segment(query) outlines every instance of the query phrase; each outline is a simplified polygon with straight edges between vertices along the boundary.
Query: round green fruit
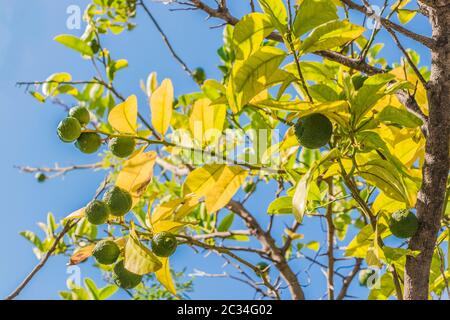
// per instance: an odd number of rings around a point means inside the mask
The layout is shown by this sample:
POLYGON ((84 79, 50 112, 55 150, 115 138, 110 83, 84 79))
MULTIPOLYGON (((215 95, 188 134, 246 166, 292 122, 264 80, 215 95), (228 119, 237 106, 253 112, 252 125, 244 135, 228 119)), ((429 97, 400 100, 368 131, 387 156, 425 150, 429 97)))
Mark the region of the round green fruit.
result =
POLYGON ((113 241, 109 240, 102 240, 97 243, 92 253, 98 263, 106 265, 110 265, 116 262, 120 254, 120 249, 117 244, 113 241))
POLYGON ((119 187, 115 186, 104 194, 103 201, 106 203, 110 210, 110 213, 115 216, 123 216, 131 210, 132 206, 132 197, 130 193, 123 189, 119 187))
POLYGON ((75 143, 75 146, 82 152, 87 154, 91 154, 96 152, 97 151, 98 151, 101 146, 102 142, 102 140, 99 134, 95 133, 88 132, 86 133, 82 133, 75 143))
POLYGON ((154 236, 152 240, 152 250, 157 256, 162 257, 168 257, 172 255, 176 250, 177 246, 177 241, 174 235, 168 232, 161 232, 154 235, 154 236))
POLYGON ((69 143, 75 141, 80 136, 81 132, 81 126, 79 122, 76 118, 71 117, 67 117, 59 123, 57 130, 57 133, 60 138, 63 142, 69 143))
POLYGON ((206 75, 204 69, 202 68, 196 68, 193 72, 193 77, 196 82, 200 84, 203 84, 206 79, 206 75))
POLYGON ((42 183, 46 181, 47 177, 44 173, 40 172, 39 174, 38 172, 35 176, 35 179, 40 183, 42 183))
POLYGON ((393 213, 389 221, 389 226, 391 231, 393 235, 399 238, 409 238, 413 236, 416 232, 419 225, 417 217, 413 213, 408 210, 399 210, 393 213))
POLYGON ((118 137, 111 139, 109 143, 109 148, 113 154, 117 157, 122 158, 126 158, 131 155, 134 151, 136 144, 135 140, 133 138, 127 137, 118 137))
POLYGON ((74 107, 69 110, 69 116, 77 119, 79 122, 81 126, 86 126, 90 121, 90 114, 87 108, 79 106, 75 107, 74 107))
POLYGON ((329 141, 331 137, 333 130, 332 124, 330 120, 325 116, 319 113, 315 113, 310 115, 300 118, 295 125, 295 133, 298 140, 301 145, 309 149, 317 149, 322 147, 326 145, 329 141))
POLYGON ((85 212, 87 219, 91 224, 98 225, 106 223, 108 219, 110 212, 109 208, 105 202, 98 200, 94 200, 88 204, 85 210, 85 212))
POLYGON ((114 267, 113 272, 114 279, 115 279, 118 286, 124 289, 131 289, 139 285, 142 280, 142 276, 129 271, 125 269, 123 260, 117 263, 114 267))
POLYGON ((359 282, 360 286, 364 286, 367 287, 369 279, 375 275, 375 270, 371 269, 364 269, 359 272, 359 282))

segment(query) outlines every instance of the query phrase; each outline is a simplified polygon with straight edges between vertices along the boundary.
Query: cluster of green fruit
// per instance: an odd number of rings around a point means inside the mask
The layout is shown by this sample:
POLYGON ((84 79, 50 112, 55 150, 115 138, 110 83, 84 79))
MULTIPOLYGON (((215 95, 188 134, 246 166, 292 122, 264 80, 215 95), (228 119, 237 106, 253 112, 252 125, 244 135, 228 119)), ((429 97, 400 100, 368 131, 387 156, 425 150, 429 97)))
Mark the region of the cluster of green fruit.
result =
POLYGON ((86 217, 88 221, 92 224, 96 225, 100 225, 106 223, 110 215, 117 217, 122 217, 131 210, 132 206, 132 198, 131 194, 127 191, 119 187, 115 186, 107 191, 104 195, 102 200, 93 200, 86 206, 85 211, 86 217))
MULTIPOLYGON (((113 270, 113 277, 118 286, 125 289, 131 289, 137 286, 142 280, 142 276, 134 273, 126 269, 124 263, 123 259, 119 259, 121 251, 118 245, 113 240, 102 240, 97 243, 93 251, 93 255, 98 263, 106 265, 110 265, 115 264, 113 270)), ((153 236, 151 243, 153 253, 160 257, 169 257, 176 251, 177 245, 177 240, 173 234, 166 232, 161 232, 153 236)))
MULTIPOLYGON (((90 114, 87 108, 79 106, 69 109, 69 115, 59 123, 57 130, 58 135, 61 140, 66 143, 70 143, 75 142, 75 146, 83 153, 90 154, 97 152, 100 148, 103 142, 101 137, 97 132, 83 131, 83 128, 90 123, 90 114)), ((127 158, 134 152, 136 145, 134 137, 120 136, 118 137, 114 137, 109 140, 109 149, 116 157, 123 158, 127 158)))
POLYGON ((301 146, 305 147, 309 149, 318 149, 326 145, 330 141, 333 131, 333 127, 331 121, 327 117, 322 114, 318 113, 314 113, 309 115, 302 117, 298 120, 294 127, 296 136, 301 146))

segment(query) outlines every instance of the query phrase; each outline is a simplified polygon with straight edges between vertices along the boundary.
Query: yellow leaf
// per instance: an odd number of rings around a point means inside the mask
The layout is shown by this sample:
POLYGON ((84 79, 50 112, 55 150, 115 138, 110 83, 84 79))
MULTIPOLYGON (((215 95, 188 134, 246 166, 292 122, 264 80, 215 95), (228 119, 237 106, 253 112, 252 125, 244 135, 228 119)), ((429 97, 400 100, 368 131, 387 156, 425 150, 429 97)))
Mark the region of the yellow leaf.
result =
POLYGON ((173 110, 174 92, 172 83, 170 79, 164 79, 159 87, 152 93, 150 101, 152 120, 152 124, 155 130, 162 135, 166 133, 170 125, 173 110))
POLYGON ((196 207, 198 203, 198 198, 191 194, 186 196, 185 198, 172 200, 159 205, 153 212, 150 220, 152 225, 156 224, 158 221, 167 220, 180 221, 196 207))
POLYGON ((186 223, 181 222, 166 220, 161 220, 163 221, 159 221, 152 226, 152 229, 155 234, 157 233, 164 232, 176 233, 182 228, 188 224, 186 223))
POLYGON ((226 115, 226 105, 211 105, 211 101, 206 98, 195 101, 189 120, 190 130, 195 140, 202 142, 202 145, 206 145, 210 143, 218 140, 221 135, 223 128, 226 115))
POLYGON ((162 264, 162 268, 157 271, 156 272, 156 277, 159 282, 171 293, 176 296, 176 290, 172 277, 170 270, 169 258, 160 258, 160 260, 162 264))
POLYGON ((64 222, 72 220, 79 218, 81 218, 85 216, 85 209, 84 207, 82 208, 77 210, 73 212, 66 217, 62 220, 64 222))
POLYGON ((151 181, 153 176, 153 171, 154 165, 156 158, 156 153, 152 151, 147 153, 139 153, 135 156, 125 162, 123 168, 119 174, 116 181, 116 186, 117 186, 130 192, 133 198, 133 204, 136 204, 142 194, 145 192, 146 188, 151 181))
POLYGON ((138 110, 137 99, 135 95, 132 95, 124 102, 118 105, 111 110, 108 117, 108 121, 111 126, 117 131, 122 133, 135 134, 137 127, 137 116, 138 110))
POLYGON ((246 170, 238 166, 231 166, 215 164, 210 165, 206 165, 191 172, 188 176, 183 186, 183 190, 184 194, 189 194, 194 193, 199 197, 205 197, 206 208, 209 213, 216 212, 225 206, 232 198, 244 181, 248 173, 246 170))
POLYGON ((131 272, 135 273, 139 275, 144 275, 153 272, 155 272, 160 269, 162 265, 158 258, 145 246, 140 242, 133 228, 130 231, 130 235, 125 247, 125 255, 124 264, 125 268, 131 272))
POLYGON ((70 259, 69 265, 76 265, 84 261, 89 258, 92 254, 94 247, 95 249, 95 244, 94 244, 81 248, 74 252, 70 259))

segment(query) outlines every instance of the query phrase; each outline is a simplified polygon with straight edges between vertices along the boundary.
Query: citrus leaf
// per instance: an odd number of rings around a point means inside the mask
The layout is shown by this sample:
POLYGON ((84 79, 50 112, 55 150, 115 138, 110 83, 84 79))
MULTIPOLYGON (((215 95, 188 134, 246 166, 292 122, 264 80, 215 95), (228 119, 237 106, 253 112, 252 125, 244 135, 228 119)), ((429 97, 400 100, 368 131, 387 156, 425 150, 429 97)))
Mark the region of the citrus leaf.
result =
POLYGON ((82 54, 87 56, 92 57, 94 54, 91 48, 87 43, 80 39, 72 35, 64 34, 63 35, 59 35, 54 38, 54 41, 58 42, 69 48, 70 48, 82 54))
POLYGON ((193 193, 200 197, 205 197, 206 210, 210 213, 216 212, 225 206, 232 198, 242 184, 249 172, 238 166, 231 166, 215 164, 210 165, 208 164, 191 172, 187 177, 183 187, 184 194, 189 194, 193 193))
POLYGON ((338 19, 337 9, 333 2, 329 0, 304 0, 300 5, 297 11, 293 26, 294 30, 294 34, 298 37, 313 29, 318 26, 329 21, 338 19))
POLYGON ((115 185, 131 193, 133 200, 133 204, 136 204, 140 197, 145 191, 148 185, 151 181, 153 177, 153 170, 156 159, 156 153, 152 151, 145 153, 139 153, 130 159, 124 162, 123 167, 118 176, 115 185))
POLYGON ((351 23, 347 21, 334 20, 321 25, 314 29, 302 43, 299 49, 301 54, 304 54, 322 50, 326 50, 341 46, 359 37, 365 30, 364 28, 351 23))
POLYGON ((128 97, 125 102, 121 103, 112 109, 109 114, 108 119, 109 124, 116 130, 121 133, 134 134, 136 133, 137 125, 137 116, 138 110, 137 99, 135 95, 131 95, 133 96, 128 97))
POLYGON ((287 21, 288 17, 286 8, 282 0, 258 0, 264 12, 270 16, 275 27, 283 34, 287 31, 287 21))
POLYGON ((340 155, 338 149, 333 149, 323 157, 315 162, 311 167, 300 180, 297 185, 295 191, 292 201, 293 212, 295 217, 298 222, 302 222, 307 206, 307 201, 311 182, 314 176, 315 171, 321 166, 325 164, 330 164, 330 162, 340 155))
POLYGON ((170 79, 164 79, 161 84, 151 95, 150 101, 152 120, 152 124, 155 130, 162 135, 166 133, 170 125, 173 110, 174 92, 172 83, 170 79))
POLYGON ((292 202, 293 200, 291 196, 283 196, 278 198, 271 202, 267 210, 268 215, 269 214, 289 214, 293 212, 292 202))
POLYGON ((125 248, 125 254, 124 265, 127 270, 134 273, 139 275, 143 275, 154 272, 162 268, 162 264, 156 256, 144 245, 140 242, 133 228, 130 229, 130 235, 125 248))
POLYGON ((244 16, 235 26, 233 34, 233 42, 237 61, 238 60, 244 60, 247 58, 260 47, 263 41, 274 29, 272 21, 269 15, 256 12, 244 16))
POLYGON ((176 296, 176 290, 170 269, 169 258, 165 257, 164 258, 160 258, 162 264, 162 268, 157 271, 156 272, 156 277, 159 282, 171 293, 176 296))
POLYGON ((70 258, 69 266, 70 265, 76 265, 84 261, 90 257, 95 247, 95 244, 93 244, 79 249, 74 252, 70 258))

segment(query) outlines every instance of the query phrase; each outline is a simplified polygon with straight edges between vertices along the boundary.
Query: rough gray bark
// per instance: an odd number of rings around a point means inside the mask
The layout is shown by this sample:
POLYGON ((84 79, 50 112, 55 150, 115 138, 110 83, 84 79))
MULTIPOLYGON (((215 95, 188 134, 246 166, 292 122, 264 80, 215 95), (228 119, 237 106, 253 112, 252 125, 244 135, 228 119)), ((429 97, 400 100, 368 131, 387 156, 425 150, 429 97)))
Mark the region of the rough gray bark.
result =
POLYGON ((408 257, 405 268, 404 289, 404 298, 411 300, 423 300, 429 298, 429 278, 431 263, 440 225, 441 216, 443 211, 449 165, 450 99, 450 45, 449 41, 450 29, 450 0, 428 0, 422 1, 421 8, 426 7, 433 31, 432 35, 436 44, 432 49, 432 72, 428 87, 428 101, 429 107, 428 134, 426 145, 425 161, 422 174, 423 180, 419 194, 416 208, 419 221, 419 231, 410 239, 409 248, 413 250, 418 250, 422 253, 416 258, 408 257))

